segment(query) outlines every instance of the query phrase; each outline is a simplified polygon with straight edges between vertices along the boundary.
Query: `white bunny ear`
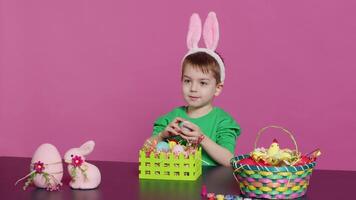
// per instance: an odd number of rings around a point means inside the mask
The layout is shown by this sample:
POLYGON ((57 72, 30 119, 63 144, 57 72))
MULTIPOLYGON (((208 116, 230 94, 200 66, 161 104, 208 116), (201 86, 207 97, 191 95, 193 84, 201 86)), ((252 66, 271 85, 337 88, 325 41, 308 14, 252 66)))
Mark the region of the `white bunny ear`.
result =
POLYGON ((203 35, 205 44, 207 48, 213 51, 217 48, 218 43, 219 39, 219 26, 217 18, 215 12, 210 12, 207 17, 204 26, 203 35))
POLYGON ((83 156, 89 155, 94 149, 95 145, 95 142, 91 140, 84 143, 84 144, 79 147, 80 151, 81 152, 83 156))
POLYGON ((201 21, 201 20, 198 14, 194 13, 191 17, 190 19, 189 30, 187 36, 187 46, 189 50, 196 48, 198 48, 198 44, 201 37, 202 26, 201 21))

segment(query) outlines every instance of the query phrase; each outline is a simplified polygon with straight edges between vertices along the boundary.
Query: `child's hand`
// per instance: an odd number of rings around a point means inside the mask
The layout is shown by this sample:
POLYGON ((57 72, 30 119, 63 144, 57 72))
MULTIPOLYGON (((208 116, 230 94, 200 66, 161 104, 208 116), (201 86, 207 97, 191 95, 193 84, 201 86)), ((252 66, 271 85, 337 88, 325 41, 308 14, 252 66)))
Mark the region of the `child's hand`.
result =
POLYGON ((184 119, 177 117, 172 122, 168 124, 164 131, 163 130, 160 134, 160 137, 163 139, 170 137, 170 136, 181 135, 182 131, 180 126, 179 125, 180 123, 184 121, 184 119))
POLYGON ((193 123, 188 121, 184 121, 184 122, 181 129, 181 137, 186 140, 190 143, 199 143, 204 137, 204 135, 198 126, 193 123))

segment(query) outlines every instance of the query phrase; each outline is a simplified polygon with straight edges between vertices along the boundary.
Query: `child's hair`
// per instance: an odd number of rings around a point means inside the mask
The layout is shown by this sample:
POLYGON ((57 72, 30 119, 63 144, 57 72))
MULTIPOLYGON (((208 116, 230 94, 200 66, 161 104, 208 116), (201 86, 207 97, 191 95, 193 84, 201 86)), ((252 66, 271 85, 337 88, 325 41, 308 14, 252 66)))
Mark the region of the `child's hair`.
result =
MULTIPOLYGON (((184 72, 185 68, 188 64, 192 66, 193 68, 201 70, 203 73, 207 73, 212 72, 213 76, 215 79, 217 84, 221 83, 221 74, 219 65, 215 58, 205 52, 196 52, 185 57, 182 63, 182 79, 184 72)), ((214 52, 218 54, 222 61, 223 61, 222 57, 216 52, 214 52)))

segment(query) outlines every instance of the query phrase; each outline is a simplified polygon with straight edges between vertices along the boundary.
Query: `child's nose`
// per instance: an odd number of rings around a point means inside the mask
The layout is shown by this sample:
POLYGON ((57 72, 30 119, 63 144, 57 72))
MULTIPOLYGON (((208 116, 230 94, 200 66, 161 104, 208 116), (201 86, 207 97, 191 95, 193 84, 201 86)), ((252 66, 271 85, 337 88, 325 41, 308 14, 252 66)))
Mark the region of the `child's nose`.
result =
POLYGON ((191 85, 190 90, 193 91, 197 91, 198 87, 198 84, 193 82, 191 85))

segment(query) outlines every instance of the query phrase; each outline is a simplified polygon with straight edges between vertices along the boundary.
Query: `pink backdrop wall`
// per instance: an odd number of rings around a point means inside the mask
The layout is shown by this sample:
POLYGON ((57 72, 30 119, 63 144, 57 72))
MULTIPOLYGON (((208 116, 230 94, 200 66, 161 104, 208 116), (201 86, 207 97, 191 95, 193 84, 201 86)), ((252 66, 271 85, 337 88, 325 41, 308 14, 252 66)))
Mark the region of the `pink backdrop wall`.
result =
MULTIPOLYGON (((241 125, 243 132, 238 141, 237 154, 250 152, 258 130, 268 124, 281 125, 293 131, 302 153, 321 147, 323 154, 318 163, 318 169, 356 170, 356 161, 352 153, 356 152, 355 142, 356 138, 356 99, 355 58, 356 46, 355 1, 278 1, 172 1, 59 1, 0 1, 0 156, 23 156, 30 157, 39 144, 49 142, 55 144, 62 154, 70 147, 77 146, 88 139, 94 139, 98 145, 88 159, 126 161, 137 161, 138 150, 146 138, 150 136, 153 122, 158 116, 183 103, 179 83, 180 73, 179 62, 186 51, 185 40, 189 18, 192 12, 197 12, 205 18, 209 10, 216 10, 221 26, 221 39, 218 49, 225 59, 228 73, 223 94, 217 99, 216 104, 231 113, 241 125)), ((261 139, 261 145, 268 144, 276 136, 281 139, 282 146, 291 144, 286 136, 275 131, 269 131, 261 139)))

